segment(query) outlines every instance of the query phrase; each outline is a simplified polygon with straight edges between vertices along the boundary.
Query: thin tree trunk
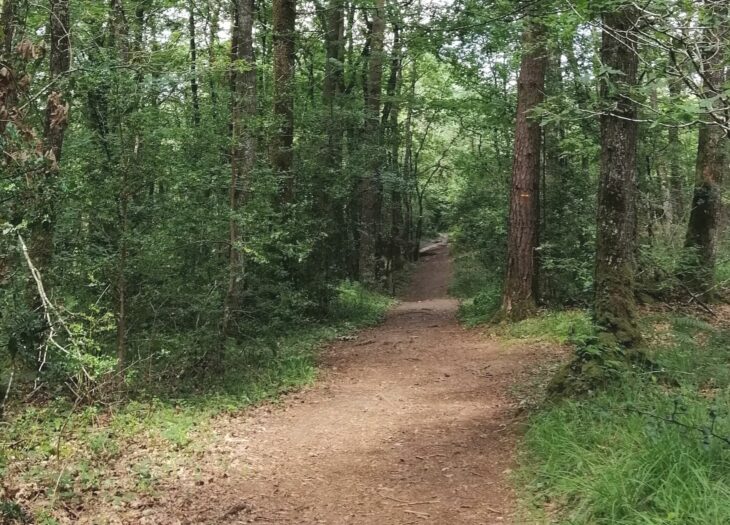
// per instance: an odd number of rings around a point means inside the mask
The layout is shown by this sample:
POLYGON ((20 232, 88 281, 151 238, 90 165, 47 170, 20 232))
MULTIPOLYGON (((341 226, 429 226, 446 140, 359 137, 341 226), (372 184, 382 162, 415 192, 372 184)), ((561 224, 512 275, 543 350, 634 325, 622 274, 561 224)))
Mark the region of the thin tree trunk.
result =
MULTIPOLYGON (((116 289, 117 313, 116 341, 117 345, 117 368, 122 375, 127 365, 127 272, 129 221, 129 201, 130 197, 127 190, 128 184, 128 175, 129 165, 121 166, 122 171, 121 190, 119 197, 119 207, 118 211, 120 232, 119 249, 117 264, 116 289)), ((138 138, 135 139, 134 156, 136 157, 139 145, 138 138)))
POLYGON ((630 346, 638 342, 640 337, 636 321, 636 307, 634 293, 636 236, 637 164, 637 107, 629 92, 636 86, 639 57, 634 33, 639 13, 633 6, 625 6, 613 12, 604 14, 601 54, 602 64, 607 70, 600 82, 601 97, 605 108, 601 118, 601 169, 598 194, 595 284, 595 319, 597 324, 621 344, 630 346))
MULTIPOLYGON (((215 50, 218 41, 219 11, 220 6, 216 0, 207 0, 207 21, 209 25, 208 60, 208 67, 212 72, 216 61, 215 50)), ((211 100, 211 107, 213 116, 217 116, 218 95, 216 85, 216 80, 214 74, 210 73, 208 76, 209 87, 211 100)))
POLYGON ((4 0, 0 14, 0 43, 2 46, 2 60, 4 61, 8 60, 11 53, 15 30, 15 20, 16 0, 4 0))
POLYGON ((403 190, 404 182, 399 163, 400 135, 399 128, 399 119, 400 105, 398 99, 401 81, 402 53, 399 26, 396 22, 393 26, 393 55, 391 59, 390 70, 387 86, 388 100, 384 106, 381 127, 389 129, 390 153, 389 163, 395 176, 392 183, 391 198, 390 237, 388 241, 388 257, 390 269, 389 276, 391 282, 390 289, 394 292, 393 272, 401 270, 403 266, 403 196, 403 190))
MULTIPOLYGON (((722 205, 722 194, 721 187, 728 164, 727 135, 720 125, 713 123, 702 123, 699 132, 695 184, 685 244, 686 254, 682 277, 693 292, 703 293, 713 287, 722 205)), ((711 111, 720 104, 717 100, 720 96, 726 77, 725 67, 726 47, 730 41, 728 26, 728 6, 712 0, 707 0, 705 4, 710 12, 711 25, 705 30, 701 61, 702 74, 704 79, 702 96, 708 103, 711 111)), ((711 115, 704 120, 712 121, 711 115)))
MULTIPOLYGON (((117 201, 118 205, 119 233, 116 278, 116 324, 117 366, 121 378, 127 365, 127 264, 129 253, 129 203, 130 199, 129 188, 129 173, 132 166, 127 152, 122 149, 119 167, 121 178, 117 201)), ((129 28, 124 9, 123 0, 111 0, 111 25, 113 44, 121 64, 126 65, 131 62, 131 52, 129 38, 129 28)), ((123 116, 119 115, 120 121, 116 123, 120 147, 124 148, 123 125, 123 116)), ((139 136, 136 136, 133 148, 133 155, 136 162, 139 149, 139 136)), ((139 29, 141 35, 142 28, 139 29)))
POLYGON ((341 99, 344 88, 345 33, 344 0, 330 0, 326 21, 326 53, 325 76, 323 84, 323 103, 326 113, 326 117, 323 123, 327 137, 326 152, 326 178, 319 183, 317 190, 321 200, 318 207, 328 222, 327 228, 333 230, 333 239, 323 241, 323 247, 327 253, 320 254, 321 265, 325 270, 324 275, 328 275, 327 269, 334 265, 326 260, 335 257, 338 270, 346 268, 348 223, 344 200, 333 195, 329 188, 342 177, 343 121, 340 113, 341 99))
POLYGON ((378 180, 381 166, 380 149, 381 138, 380 127, 380 109, 385 21, 384 16, 384 0, 376 0, 370 39, 370 53, 365 84, 365 136, 372 146, 368 152, 371 160, 360 181, 358 194, 360 198, 359 209, 359 269, 361 278, 367 279, 373 276, 376 268, 375 259, 377 245, 379 216, 378 211, 378 180))
POLYGON ((190 71, 190 82, 193 117, 193 126, 198 127, 200 123, 200 114, 199 91, 197 72, 197 49, 196 36, 195 9, 195 0, 190 0, 188 8, 189 12, 188 26, 189 32, 190 71))
MULTIPOLYGON (((225 298, 221 332, 225 336, 235 335, 234 327, 235 315, 240 306, 242 292, 245 281, 246 260, 241 245, 245 241, 240 226, 240 214, 248 199, 252 174, 256 160, 256 137, 251 123, 256 114, 256 68, 253 42, 254 0, 236 0, 233 7, 233 26, 231 55, 233 66, 231 72, 232 104, 231 130, 232 136, 231 167, 231 180, 229 194, 230 219, 229 224, 229 254, 228 283, 225 298)), ((223 357, 221 352, 212 365, 220 369, 223 357)))
POLYGON ((417 65, 416 60, 412 60, 409 76, 408 103, 404 127, 404 146, 403 169, 404 194, 403 199, 406 207, 404 221, 404 244, 405 242, 404 250, 409 261, 415 261, 418 256, 418 246, 420 239, 415 238, 413 220, 412 191, 416 186, 415 178, 413 167, 413 103, 415 99, 415 93, 417 78, 417 65))
POLYGON ((541 124, 530 115, 531 111, 543 101, 548 55, 545 46, 545 28, 535 20, 529 20, 523 34, 523 55, 518 86, 518 100, 510 206, 507 260, 507 267, 502 304, 502 314, 511 319, 522 319, 530 315, 536 308, 537 267, 536 258, 539 239, 539 214, 541 151, 541 124))
POLYGON ((292 171, 293 157, 294 113, 294 88, 296 0, 273 0, 273 72, 274 92, 273 111, 277 129, 273 135, 270 147, 270 161, 273 169, 280 181, 280 192, 282 203, 292 203, 294 194, 294 175, 292 171))
POLYGON ((49 79, 56 82, 56 88, 48 96, 46 107, 44 130, 44 147, 46 162, 43 180, 37 196, 39 207, 37 213, 42 218, 33 228, 31 242, 31 255, 40 272, 49 267, 53 254, 53 233, 55 218, 55 204, 54 187, 60 161, 65 133, 68 123, 69 104, 65 102, 60 79, 69 70, 71 57, 70 44, 70 31, 68 0, 51 0, 51 11, 49 20, 50 38, 49 79))

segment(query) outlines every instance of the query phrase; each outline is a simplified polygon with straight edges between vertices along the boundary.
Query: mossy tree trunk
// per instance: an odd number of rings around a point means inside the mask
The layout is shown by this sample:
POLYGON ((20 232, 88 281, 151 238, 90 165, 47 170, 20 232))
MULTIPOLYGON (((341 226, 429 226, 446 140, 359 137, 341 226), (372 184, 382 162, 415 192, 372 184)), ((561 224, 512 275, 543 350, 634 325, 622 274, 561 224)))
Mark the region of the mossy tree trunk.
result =
POLYGON ((714 114, 722 104, 720 100, 726 76, 725 67, 726 47, 730 42, 728 35, 728 6, 723 2, 707 1, 707 24, 702 41, 700 67, 703 83, 701 96, 707 104, 707 114, 699 130, 695 185, 685 244, 686 255, 681 276, 693 293, 708 295, 713 286, 718 238, 722 207, 721 185, 728 165, 728 144, 726 130, 713 120, 724 118, 714 114))
MULTIPOLYGON (((253 30, 255 10, 253 0, 236 0, 233 5, 233 26, 231 48, 231 89, 232 93, 231 136, 231 178, 229 192, 229 255, 228 284, 225 298, 221 333, 225 336, 235 335, 234 328, 236 313, 240 308, 241 297, 245 283, 246 261, 242 245, 245 233, 241 231, 241 212, 248 201, 252 174, 255 165, 257 142, 252 123, 256 115, 256 66, 254 54, 253 30)), ((212 367, 222 369, 222 347, 221 353, 213 358, 212 367)))
POLYGON ((536 309, 537 267, 537 250, 539 239, 539 214, 541 155, 541 143, 542 135, 539 121, 530 114, 543 100, 548 57, 545 44, 545 27, 534 18, 527 22, 523 35, 523 53, 518 84, 518 103, 516 119, 513 168, 511 188, 506 276, 502 304, 502 312, 505 317, 516 320, 529 316, 536 309))
POLYGON ((639 58, 635 32, 639 12, 632 6, 627 5, 603 15, 601 58, 605 71, 600 81, 600 93, 604 108, 601 118, 601 164, 598 193, 594 315, 600 329, 613 336, 620 345, 634 346, 641 339, 636 320, 636 306, 634 292, 635 269, 637 197, 637 105, 631 92, 636 87, 639 58))

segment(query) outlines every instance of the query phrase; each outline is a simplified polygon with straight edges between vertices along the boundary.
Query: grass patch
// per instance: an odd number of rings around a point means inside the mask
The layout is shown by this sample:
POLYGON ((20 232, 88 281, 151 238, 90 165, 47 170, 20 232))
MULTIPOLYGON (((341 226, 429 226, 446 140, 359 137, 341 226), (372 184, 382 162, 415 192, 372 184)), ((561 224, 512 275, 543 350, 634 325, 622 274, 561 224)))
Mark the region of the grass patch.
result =
POLYGON ((562 311, 543 311, 534 317, 515 323, 508 323, 499 327, 498 334, 509 339, 532 340, 537 340, 562 344, 579 341, 594 334, 594 326, 588 312, 583 310, 566 310, 562 311))
POLYGON ((526 487, 532 514, 552 523, 607 525, 637 524, 718 525, 730 523, 730 448, 724 439, 730 437, 730 379, 727 349, 730 334, 691 318, 656 316, 644 322, 652 331, 649 337, 653 356, 679 383, 671 387, 653 380, 652 376, 631 371, 609 390, 584 400, 566 400, 543 409, 532 417, 524 442, 519 479, 526 487))
POLYGON ((227 351, 227 368, 225 376, 173 396, 143 394, 121 405, 76 407, 63 398, 40 405, 19 408, 5 421, 0 422, 0 477, 7 488, 21 489, 22 496, 13 501, 0 491, 0 523, 12 519, 20 523, 29 512, 25 505, 30 499, 38 523, 56 523, 51 516, 56 505, 61 502, 68 506, 92 493, 111 502, 129 501, 139 495, 154 492, 157 481, 173 470, 177 462, 195 454, 197 448, 203 447, 214 417, 224 413, 232 413, 312 382, 316 375, 316 353, 322 343, 359 328, 377 323, 392 303, 391 299, 350 283, 339 286, 335 312, 328 323, 295 328, 289 333, 253 341, 227 351), (114 462, 130 451, 141 449, 146 451, 131 463, 131 472, 121 473, 113 471, 114 462))

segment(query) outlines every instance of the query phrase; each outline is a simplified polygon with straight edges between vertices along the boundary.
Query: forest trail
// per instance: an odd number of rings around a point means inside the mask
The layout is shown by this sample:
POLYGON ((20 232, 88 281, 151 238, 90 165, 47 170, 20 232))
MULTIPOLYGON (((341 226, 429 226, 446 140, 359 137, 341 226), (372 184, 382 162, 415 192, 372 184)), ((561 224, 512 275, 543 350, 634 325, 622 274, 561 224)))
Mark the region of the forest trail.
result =
POLYGON ((452 273, 447 243, 440 241, 418 265, 410 287, 380 326, 364 331, 351 340, 334 343, 323 355, 321 380, 311 389, 286 397, 281 404, 260 407, 245 414, 218 419, 214 440, 200 452, 197 481, 178 479, 167 488, 152 506, 130 521, 136 523, 199 523, 222 524, 255 523, 307 524, 478 524, 513 523, 514 503, 508 478, 519 428, 518 410, 508 391, 538 354, 533 348, 501 347, 478 332, 463 329, 456 320, 457 301, 448 297, 447 289, 452 273))

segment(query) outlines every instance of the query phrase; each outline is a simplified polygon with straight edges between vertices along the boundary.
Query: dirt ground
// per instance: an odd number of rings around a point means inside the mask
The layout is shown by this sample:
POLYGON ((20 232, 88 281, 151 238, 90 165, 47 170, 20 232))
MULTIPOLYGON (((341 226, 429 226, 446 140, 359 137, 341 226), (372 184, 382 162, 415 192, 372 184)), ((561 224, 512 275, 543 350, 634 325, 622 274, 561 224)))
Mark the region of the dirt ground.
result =
POLYGON ((541 355, 534 347, 502 346, 482 334, 462 328, 456 320, 457 303, 446 294, 452 271, 447 246, 442 240, 417 267, 410 286, 382 325, 364 331, 352 340, 335 343, 323 353, 321 379, 309 390, 287 396, 280 404, 259 407, 242 415, 216 419, 214 436, 198 454, 193 473, 180 473, 162 484, 154 497, 116 516, 113 522, 129 524, 229 524, 252 523, 299 524, 491 524, 514 523, 515 502, 509 479, 521 420, 510 388, 541 355))

